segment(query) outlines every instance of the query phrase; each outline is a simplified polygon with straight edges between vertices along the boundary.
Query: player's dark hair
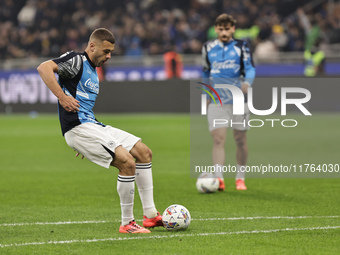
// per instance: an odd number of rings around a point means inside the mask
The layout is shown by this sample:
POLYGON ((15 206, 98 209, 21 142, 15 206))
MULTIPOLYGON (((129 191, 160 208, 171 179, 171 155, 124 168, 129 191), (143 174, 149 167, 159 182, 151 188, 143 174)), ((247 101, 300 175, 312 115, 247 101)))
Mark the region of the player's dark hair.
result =
POLYGON ((227 14, 222 14, 218 16, 215 21, 215 26, 222 25, 220 26, 225 26, 229 24, 232 26, 235 26, 236 22, 236 21, 231 15, 227 14))
POLYGON ((98 28, 93 31, 90 37, 90 41, 93 41, 91 40, 95 39, 99 40, 103 42, 103 41, 107 41, 113 44, 115 44, 115 38, 114 36, 108 29, 104 28, 98 28))

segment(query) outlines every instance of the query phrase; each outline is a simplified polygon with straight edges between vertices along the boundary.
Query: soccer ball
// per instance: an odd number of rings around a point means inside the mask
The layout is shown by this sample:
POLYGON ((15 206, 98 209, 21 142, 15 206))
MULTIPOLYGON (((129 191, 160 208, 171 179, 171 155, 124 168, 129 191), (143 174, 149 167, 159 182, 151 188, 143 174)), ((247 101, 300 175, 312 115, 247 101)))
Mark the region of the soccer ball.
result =
POLYGON ((212 193, 217 191, 219 187, 219 181, 217 177, 214 174, 210 173, 202 173, 198 178, 196 182, 196 186, 197 190, 201 193, 212 193))
POLYGON ((184 230, 188 228, 190 224, 191 218, 191 216, 189 212, 184 206, 176 204, 172 205, 170 205, 164 212, 162 216, 162 219, 164 227, 169 231, 173 231, 184 230))

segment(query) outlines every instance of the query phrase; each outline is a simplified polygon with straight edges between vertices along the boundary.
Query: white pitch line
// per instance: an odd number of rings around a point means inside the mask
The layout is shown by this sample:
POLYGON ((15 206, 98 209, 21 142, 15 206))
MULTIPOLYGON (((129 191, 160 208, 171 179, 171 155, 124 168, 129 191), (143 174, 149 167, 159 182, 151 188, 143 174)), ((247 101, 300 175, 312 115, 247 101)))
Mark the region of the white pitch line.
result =
POLYGON ((6 244, 0 244, 0 248, 12 247, 25 246, 39 245, 54 244, 60 244, 83 243, 99 242, 112 241, 124 241, 131 240, 154 239, 162 239, 166 238, 185 237, 205 236, 228 235, 250 234, 271 233, 281 232, 294 231, 306 231, 321 230, 340 229, 340 226, 326 226, 322 227, 300 228, 286 228, 282 229, 260 230, 247 231, 227 232, 207 233, 187 234, 183 234, 161 235, 148 236, 126 237, 112 238, 98 239, 76 240, 55 241, 41 242, 24 243, 6 244))
POLYGON ((0 227, 5 226, 19 226, 36 225, 60 225, 77 224, 96 224, 103 223, 116 222, 120 222, 120 220, 115 220, 117 221, 73 221, 55 222, 43 222, 25 223, 8 223, 0 224, 0 227))
MULTIPOLYGON (((219 218, 193 218, 192 221, 223 221, 244 220, 248 220, 269 219, 297 219, 318 218, 339 218, 340 216, 340 215, 335 215, 331 216, 267 216, 245 217, 241 217, 219 218)), ((24 223, 6 223, 0 224, 0 227, 11 226, 18 226, 39 225, 58 225, 79 224, 90 224, 111 223, 120 222, 120 220, 115 220, 113 221, 75 221, 53 222, 46 222, 24 223)), ((137 222, 143 220, 136 220, 137 222)))

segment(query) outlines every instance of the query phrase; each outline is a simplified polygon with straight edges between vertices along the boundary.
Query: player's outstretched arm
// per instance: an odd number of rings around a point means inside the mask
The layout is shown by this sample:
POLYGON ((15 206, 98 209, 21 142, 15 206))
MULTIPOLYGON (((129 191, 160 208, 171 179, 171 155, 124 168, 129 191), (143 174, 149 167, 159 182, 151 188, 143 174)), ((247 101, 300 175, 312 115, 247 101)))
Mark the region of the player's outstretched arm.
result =
POLYGON ((42 79, 47 86, 58 99, 60 104, 66 111, 71 112, 79 111, 79 101, 74 98, 71 96, 67 96, 63 91, 58 83, 54 74, 58 72, 58 66, 54 61, 50 60, 39 65, 37 69, 42 79))

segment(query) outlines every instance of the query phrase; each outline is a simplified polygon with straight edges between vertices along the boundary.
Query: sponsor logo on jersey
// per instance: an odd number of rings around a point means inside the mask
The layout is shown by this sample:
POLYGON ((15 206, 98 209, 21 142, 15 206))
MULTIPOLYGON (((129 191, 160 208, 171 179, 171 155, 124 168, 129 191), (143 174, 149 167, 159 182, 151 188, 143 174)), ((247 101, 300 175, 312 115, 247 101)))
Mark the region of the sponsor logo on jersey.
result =
POLYGON ((236 63, 235 64, 235 60, 227 60, 223 62, 219 62, 215 61, 212 63, 212 68, 211 73, 220 73, 220 70, 223 69, 232 69, 234 72, 235 73, 239 72, 240 68, 240 65, 236 63))
POLYGON ((88 79, 87 79, 84 85, 88 88, 95 92, 97 95, 99 92, 99 84, 92 81, 91 82, 91 78, 90 78, 88 79))

